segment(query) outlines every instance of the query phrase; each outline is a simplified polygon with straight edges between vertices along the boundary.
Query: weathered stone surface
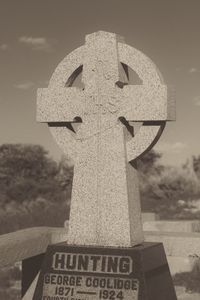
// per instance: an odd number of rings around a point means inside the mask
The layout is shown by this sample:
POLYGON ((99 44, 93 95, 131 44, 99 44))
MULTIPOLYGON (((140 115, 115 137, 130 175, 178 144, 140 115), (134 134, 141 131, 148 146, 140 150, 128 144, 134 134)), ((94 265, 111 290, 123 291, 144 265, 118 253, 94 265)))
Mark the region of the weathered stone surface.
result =
POLYGON ((165 221, 161 220, 163 221, 147 221, 143 223, 143 230, 146 231, 151 231, 178 232, 200 232, 200 221, 196 220, 192 221, 165 221))
POLYGON ((131 246, 141 243, 143 239, 139 193, 136 165, 134 160, 145 151, 150 149, 158 139, 164 128, 165 121, 175 118, 172 102, 167 89, 163 82, 157 69, 150 59, 139 51, 123 43, 121 39, 114 34, 100 31, 86 36, 86 44, 69 54, 58 66, 53 74, 47 89, 39 89, 38 94, 38 121, 47 122, 56 141, 65 153, 73 159, 75 164, 68 240, 69 244, 108 246, 131 246), (122 63, 128 65, 138 74, 142 81, 143 85, 124 85, 127 81, 122 70, 122 63), (83 64, 83 72, 82 79, 84 86, 83 90, 72 87, 65 87, 70 77, 83 64), (144 122, 138 131, 134 138, 131 126, 131 121, 144 122), (76 120, 83 121, 75 124, 76 120))
POLYGON ((167 258, 171 274, 173 275, 179 273, 186 272, 190 272, 198 265, 196 264, 200 265, 199 260, 198 258, 194 257, 189 257, 191 256, 186 257, 176 256, 167 256, 167 258))
MULTIPOLYGON (((65 242, 53 246, 49 246, 45 255, 35 292, 32 300, 58 298, 58 294, 55 288, 57 283, 56 276, 59 281, 64 280, 72 275, 74 278, 79 277, 79 284, 74 284, 73 297, 67 297, 70 299, 81 299, 90 299, 97 300, 105 297, 100 295, 103 287, 101 283, 103 279, 104 285, 104 290, 112 290, 114 294, 108 298, 122 298, 128 300, 138 299, 139 300, 147 299, 147 294, 149 300, 158 299, 164 294, 166 300, 175 300, 176 298, 174 289, 162 243, 144 243, 135 247, 122 248, 110 247, 97 247, 73 246, 69 245, 65 242), (80 258, 84 259, 87 257, 86 265, 79 264, 80 258), (93 278, 94 284, 88 284, 88 278, 93 278), (105 258, 113 258, 112 264, 105 258), (75 263, 68 264, 70 257, 75 263), (117 282, 121 283, 121 287, 116 288, 117 282), (48 278, 55 278, 55 282, 47 279, 48 278), (124 261, 122 269, 121 267, 122 261, 124 261), (94 261, 94 258, 98 259, 94 261)), ((58 288, 61 285, 57 284, 58 288)))
POLYGON ((183 272, 188 272, 192 271, 194 267, 200 268, 200 233, 176 232, 153 232, 145 231, 145 240, 151 242, 162 242, 164 246, 165 251, 169 265, 171 273, 172 274, 183 272))
POLYGON ((38 100, 40 104, 40 109, 38 112, 38 120, 45 122, 66 122, 66 120, 69 122, 73 122, 76 115, 82 115, 84 107, 84 99, 83 94, 78 88, 74 88, 60 88, 38 89, 38 95, 37 93, 38 100))
POLYGON ((165 251, 167 256, 183 257, 194 256, 200 257, 200 234, 198 233, 176 232, 166 232, 146 231, 145 234, 145 241, 152 242, 162 242, 164 245, 165 251))
POLYGON ((152 222, 160 219, 159 215, 157 213, 149 212, 142 212, 142 217, 143 225, 144 227, 144 223, 147 222, 152 222))

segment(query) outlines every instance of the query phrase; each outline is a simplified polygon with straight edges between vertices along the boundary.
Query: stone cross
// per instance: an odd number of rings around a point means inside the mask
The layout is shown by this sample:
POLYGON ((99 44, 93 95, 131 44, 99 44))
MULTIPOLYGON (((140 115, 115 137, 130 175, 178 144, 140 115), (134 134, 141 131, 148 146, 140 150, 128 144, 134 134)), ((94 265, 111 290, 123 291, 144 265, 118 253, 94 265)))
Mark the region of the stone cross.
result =
POLYGON ((125 44, 121 38, 112 33, 100 31, 86 36, 86 44, 70 53, 57 67, 50 80, 48 88, 38 89, 38 106, 37 119, 41 122, 47 122, 56 141, 63 151, 75 162, 71 204, 68 243, 78 245, 117 246, 129 247, 143 242, 143 238, 139 192, 137 173, 135 161, 137 157, 151 148, 158 139, 164 127, 165 121, 174 119, 174 109, 173 100, 167 88, 163 83, 161 76, 152 61, 141 52, 125 44), (126 71, 128 66, 136 72, 142 81, 142 85, 128 85, 122 77, 122 65, 126 71), (84 89, 72 86, 73 80, 82 69, 82 78, 84 89), (131 126, 133 122, 143 122, 135 137, 131 126))

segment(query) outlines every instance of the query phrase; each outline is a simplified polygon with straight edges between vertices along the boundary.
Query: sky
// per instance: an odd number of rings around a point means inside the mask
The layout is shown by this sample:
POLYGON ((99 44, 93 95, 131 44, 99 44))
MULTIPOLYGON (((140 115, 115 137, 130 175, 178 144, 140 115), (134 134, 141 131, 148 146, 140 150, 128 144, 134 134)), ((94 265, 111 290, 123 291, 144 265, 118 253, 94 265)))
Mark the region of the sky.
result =
POLYGON ((101 0, 28 0, 0 0, 0 7, 0 143, 30 143, 43 145, 54 159, 59 159, 62 153, 53 139, 46 124, 36 123, 36 96, 37 88, 46 87, 51 76, 58 63, 68 54, 76 48, 84 44, 84 39, 86 34, 101 30, 117 33, 125 38, 125 42, 131 46, 140 50, 154 61, 162 74, 166 84, 174 86, 176 93, 176 108, 177 116, 175 122, 168 122, 166 127, 155 149, 163 153, 162 163, 176 165, 184 163, 192 155, 200 155, 200 16, 200 0, 194 0, 101 0))

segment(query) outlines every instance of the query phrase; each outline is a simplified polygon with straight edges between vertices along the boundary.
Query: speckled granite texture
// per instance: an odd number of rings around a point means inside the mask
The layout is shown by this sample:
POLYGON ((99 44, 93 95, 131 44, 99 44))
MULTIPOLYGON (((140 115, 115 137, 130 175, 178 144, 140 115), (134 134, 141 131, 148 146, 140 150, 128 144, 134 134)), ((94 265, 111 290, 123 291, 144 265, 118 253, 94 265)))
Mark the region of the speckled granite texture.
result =
POLYGON ((112 33, 99 31, 95 33, 87 35, 85 45, 73 51, 58 65, 50 80, 48 88, 38 89, 38 106, 37 117, 38 121, 50 123, 50 129, 56 141, 61 148, 75 163, 72 195, 68 243, 78 245, 117 246, 122 247, 129 247, 143 242, 140 202, 137 173, 135 159, 145 151, 150 149, 158 139, 167 120, 173 120, 175 115, 173 97, 164 84, 159 72, 150 59, 141 52, 125 44, 122 38, 112 33), (80 66, 83 66, 82 80, 84 85, 84 89, 76 87, 66 87, 66 83, 70 77, 80 66), (127 65, 135 71, 142 81, 142 85, 128 85, 126 77, 121 63, 127 65), (131 122, 144 122, 134 137, 131 122), (81 118, 82 123, 75 123, 76 117, 81 118))

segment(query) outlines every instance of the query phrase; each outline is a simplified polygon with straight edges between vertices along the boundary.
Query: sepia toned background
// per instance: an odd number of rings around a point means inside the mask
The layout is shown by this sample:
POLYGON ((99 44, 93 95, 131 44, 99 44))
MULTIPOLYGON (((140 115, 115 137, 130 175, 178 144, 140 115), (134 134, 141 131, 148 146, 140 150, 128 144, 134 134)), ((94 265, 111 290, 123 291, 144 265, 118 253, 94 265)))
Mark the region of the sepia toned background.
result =
MULTIPOLYGON (((64 57, 76 48, 84 44, 84 35, 100 30, 114 32, 124 37, 127 44, 140 50, 154 61, 162 74, 167 85, 175 87, 177 118, 176 122, 168 122, 161 138, 152 152, 138 162, 142 208, 150 219, 155 221, 144 226, 145 230, 158 230, 156 218, 161 218, 158 225, 162 237, 162 229, 168 231, 178 231, 177 238, 181 235, 180 231, 188 231, 188 238, 196 231, 200 231, 200 80, 200 0, 50 0, 0 0, 0 170, 0 234, 35 226, 58 226, 62 227, 69 215, 73 169, 69 161, 65 161, 60 150, 53 139, 46 124, 36 123, 36 93, 38 87, 46 87, 55 68, 64 57)), ((8 268, 0 270, 0 300, 20 300, 21 263, 8 268)), ((200 300, 200 263, 198 268, 173 277, 179 299, 200 300)), ((185 263, 190 265, 190 257, 174 264, 177 269, 185 263)), ((198 254, 194 258, 199 262, 198 254)))

